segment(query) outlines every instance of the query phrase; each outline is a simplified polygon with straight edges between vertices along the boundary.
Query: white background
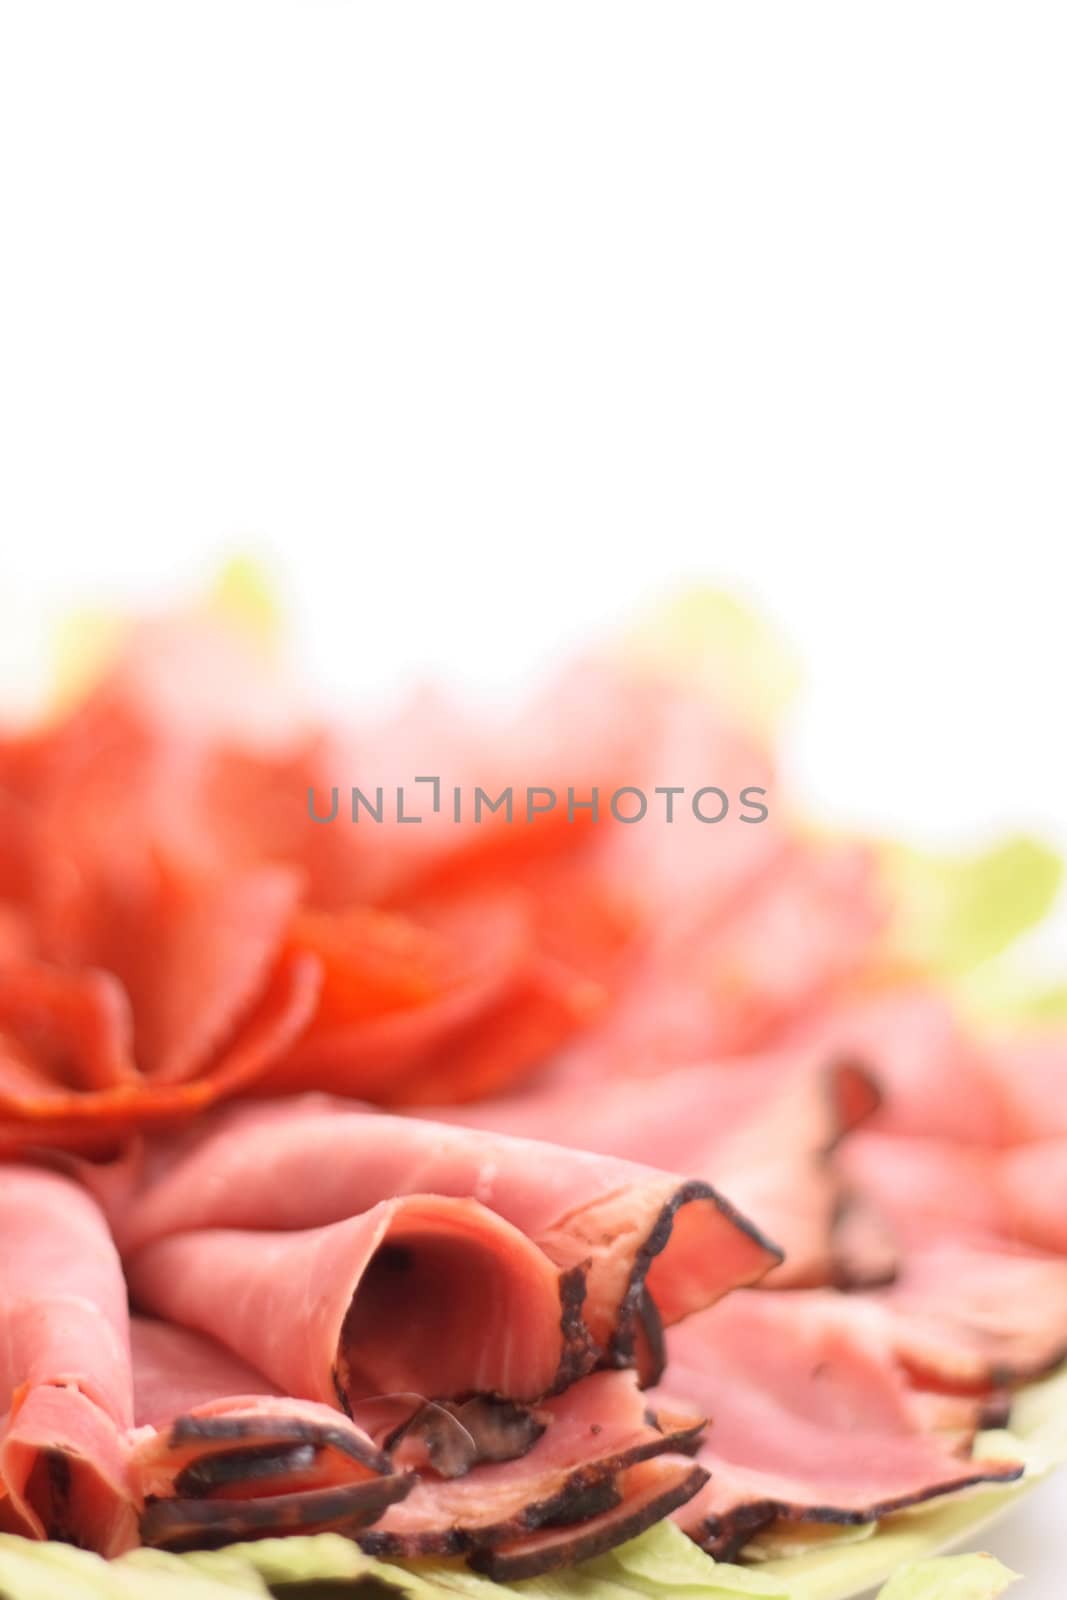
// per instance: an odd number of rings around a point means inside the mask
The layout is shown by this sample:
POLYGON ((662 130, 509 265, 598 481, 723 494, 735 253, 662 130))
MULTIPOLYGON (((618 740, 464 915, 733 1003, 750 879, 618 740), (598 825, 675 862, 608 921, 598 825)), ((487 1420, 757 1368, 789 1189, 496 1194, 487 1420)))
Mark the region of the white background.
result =
MULTIPOLYGON (((14 0, 0 11, 0 681, 29 689, 50 622, 74 602, 157 599, 198 582, 235 545, 265 554, 285 590, 305 657, 328 690, 378 693, 430 671, 495 694, 660 592, 693 577, 725 583, 762 605, 798 643, 809 675, 790 750, 796 784, 824 814, 963 848, 1008 825, 1036 826, 1067 845, 1067 763, 1063 754, 1067 237, 1064 202, 1066 12, 1056 4, 836 4, 343 3, 212 0, 164 4, 14 0)), ((1025 1568, 1031 1600, 1061 1593, 1062 1534, 1049 1498, 988 1541, 1025 1568)), ((1067 960, 1063 915, 1037 958, 1067 960)))

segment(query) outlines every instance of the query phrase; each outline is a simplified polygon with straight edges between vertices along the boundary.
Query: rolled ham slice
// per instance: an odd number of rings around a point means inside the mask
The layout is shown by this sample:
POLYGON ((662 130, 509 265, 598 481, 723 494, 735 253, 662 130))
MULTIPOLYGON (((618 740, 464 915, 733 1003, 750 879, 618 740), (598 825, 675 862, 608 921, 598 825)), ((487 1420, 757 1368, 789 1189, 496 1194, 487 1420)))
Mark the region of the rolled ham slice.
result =
POLYGON ((89 1194, 57 1174, 11 1165, 0 1170, 0 1370, 0 1528, 30 1537, 67 1539, 110 1556, 136 1544, 136 1515, 128 1471, 126 1432, 132 1421, 132 1385, 125 1288, 120 1262, 102 1214, 89 1194))
POLYGON ((150 1158, 134 1204, 116 1207, 116 1224, 136 1273, 139 1254, 150 1242, 199 1229, 305 1229, 339 1223, 389 1197, 423 1193, 473 1199, 524 1234, 565 1274, 583 1273, 586 1287, 583 1315, 590 1335, 609 1364, 630 1365, 638 1358, 644 1298, 650 1295, 665 1326, 712 1303, 731 1288, 756 1281, 780 1259, 777 1249, 708 1184, 626 1161, 439 1123, 367 1113, 322 1097, 310 1096, 284 1104, 230 1109, 205 1132, 188 1136, 150 1158))
POLYGON ((289 1395, 350 1409, 363 1398, 400 1390, 445 1399, 481 1393, 531 1401, 570 1380, 589 1360, 579 1313, 581 1279, 567 1279, 521 1231, 475 1201, 430 1194, 396 1197, 327 1226, 283 1232, 196 1227, 162 1237, 126 1255, 127 1277, 134 1302, 145 1310, 210 1335, 289 1395), (579 1303, 568 1299, 573 1284, 579 1303))
POLYGON ((653 1076, 612 1076, 594 1085, 568 1072, 520 1095, 436 1113, 447 1120, 502 1133, 556 1141, 572 1147, 633 1160, 651 1155, 663 1168, 687 1173, 721 1186, 747 1215, 783 1248, 786 1259, 767 1276, 767 1285, 802 1287, 842 1281, 851 1284, 892 1277, 893 1263, 885 1251, 840 1248, 837 1236, 845 1205, 840 1176, 831 1157, 846 1136, 876 1110, 880 1101, 876 1086, 860 1065, 845 1060, 827 1065, 825 1058, 803 1049, 680 1066, 653 1076))

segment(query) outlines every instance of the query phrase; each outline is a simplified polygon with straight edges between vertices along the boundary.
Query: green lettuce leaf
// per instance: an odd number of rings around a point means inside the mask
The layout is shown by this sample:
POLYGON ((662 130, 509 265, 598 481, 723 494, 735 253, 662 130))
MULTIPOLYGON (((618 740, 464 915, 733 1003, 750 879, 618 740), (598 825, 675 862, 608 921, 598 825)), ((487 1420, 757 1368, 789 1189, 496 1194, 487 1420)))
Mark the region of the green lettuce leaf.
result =
POLYGON ((119 1562, 109 1563, 98 1556, 58 1542, 39 1543, 10 1535, 0 1535, 0 1595, 5 1600, 158 1600, 234 1600, 235 1595, 257 1595, 269 1600, 270 1590, 244 1561, 221 1564, 217 1572, 201 1572, 185 1558, 154 1551, 139 1551, 119 1562))
POLYGON ((883 845, 885 883, 895 910, 890 944, 906 963, 946 977, 960 977, 1004 951, 1015 939, 1041 921, 1053 904, 1061 882, 1062 863, 1057 853, 1039 840, 1018 835, 980 852, 962 856, 940 856, 893 844, 883 845))
POLYGON ((973 1554, 964 1556, 937 1558, 908 1564, 900 1569, 880 1592, 879 1600, 993 1600, 1019 1576, 989 1555, 973 1554))

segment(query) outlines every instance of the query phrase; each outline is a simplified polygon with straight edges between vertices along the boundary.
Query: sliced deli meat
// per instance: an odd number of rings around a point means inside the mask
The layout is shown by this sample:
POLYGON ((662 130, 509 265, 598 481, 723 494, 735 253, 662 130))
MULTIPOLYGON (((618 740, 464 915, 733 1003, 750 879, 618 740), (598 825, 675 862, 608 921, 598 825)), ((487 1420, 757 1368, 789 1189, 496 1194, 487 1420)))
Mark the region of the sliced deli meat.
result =
POLYGON ((131 1328, 138 1428, 130 1453, 130 1475, 141 1507, 139 1531, 143 1542, 171 1549, 195 1548, 289 1532, 337 1531, 351 1533, 375 1520, 385 1508, 408 1493, 415 1480, 411 1474, 394 1471, 390 1458, 358 1426, 334 1408, 281 1395, 265 1378, 220 1346, 202 1336, 167 1323, 135 1318, 131 1328))
POLYGON ((210 1335, 290 1395, 349 1408, 366 1397, 395 1391, 416 1392, 431 1398, 486 1393, 533 1400, 571 1378, 576 1366, 588 1365, 584 1332, 559 1271, 523 1233, 477 1202, 432 1194, 397 1197, 324 1227, 283 1231, 213 1228, 178 1231, 125 1255, 132 1300, 144 1310, 210 1335))
POLYGON ((0 1528, 35 1538, 62 1537, 111 1556, 136 1543, 135 1505, 128 1474, 127 1431, 132 1423, 132 1384, 125 1287, 121 1266, 102 1214, 87 1192, 57 1174, 13 1165, 0 1167, 0 1512, 0 1528))
POLYGON ((677 1513, 677 1521, 718 1557, 733 1556, 756 1530, 775 1521, 864 1523, 890 1511, 984 1482, 1014 1480, 1023 1468, 1010 1460, 970 1460, 956 1435, 929 1429, 930 1412, 917 1403, 888 1337, 863 1304, 826 1291, 740 1293, 671 1332, 666 1398, 682 1396, 708 1413, 709 1428, 698 1458, 711 1474, 708 1484, 677 1513))
POLYGON ((477 1551, 470 1559, 470 1565, 501 1582, 513 1582, 589 1560, 638 1535, 694 1497, 706 1481, 706 1470, 688 1458, 666 1455, 637 1465, 622 1473, 612 1492, 611 1503, 583 1521, 554 1526, 548 1524, 507 1546, 477 1551))
MULTIPOLYGON (((674 1409, 651 1412, 632 1372, 595 1372, 537 1408, 543 1432, 520 1459, 479 1464, 462 1477, 447 1482, 426 1474, 403 1502, 391 1508, 359 1541, 371 1553, 396 1556, 464 1554, 484 1565, 483 1552, 519 1551, 533 1534, 547 1538, 535 1572, 579 1558, 564 1549, 606 1513, 632 1501, 637 1481, 629 1476, 637 1466, 694 1446, 704 1423, 699 1415, 674 1409)), ((629 1536, 619 1518, 610 1544, 629 1536)), ((670 1477, 675 1492, 680 1480, 670 1477)))
POLYGON ((781 1259, 778 1251, 710 1185, 636 1163, 434 1122, 377 1115, 313 1095, 287 1104, 227 1110, 208 1130, 183 1138, 149 1158, 135 1204, 118 1224, 125 1250, 136 1259, 150 1242, 202 1229, 304 1229, 335 1224, 392 1195, 409 1196, 418 1192, 476 1200, 535 1244, 570 1283, 575 1273, 585 1281, 583 1315, 590 1335, 608 1361, 623 1366, 636 1360, 643 1301, 649 1295, 666 1326, 711 1303, 736 1285, 754 1282, 781 1259))
POLYGON ((834 1281, 878 1281, 892 1274, 892 1262, 854 1251, 846 1262, 835 1237, 845 1200, 834 1154, 844 1139, 879 1107, 879 1089, 859 1064, 845 1060, 828 1065, 822 1055, 793 1050, 676 1067, 653 1076, 614 1076, 592 1084, 582 1075, 566 1071, 521 1094, 436 1113, 452 1121, 512 1135, 523 1135, 632 1160, 653 1158, 663 1167, 715 1183, 784 1250, 785 1260, 768 1274, 767 1283, 776 1286, 808 1286, 834 1281))

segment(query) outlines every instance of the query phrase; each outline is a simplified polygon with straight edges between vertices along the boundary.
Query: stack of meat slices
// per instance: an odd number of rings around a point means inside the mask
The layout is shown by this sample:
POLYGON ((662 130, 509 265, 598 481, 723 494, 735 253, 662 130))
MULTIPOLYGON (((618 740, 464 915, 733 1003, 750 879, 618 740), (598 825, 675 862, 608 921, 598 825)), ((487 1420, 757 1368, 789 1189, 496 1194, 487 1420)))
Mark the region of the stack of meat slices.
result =
POLYGON ((685 1503, 708 1477, 692 1457, 704 1420, 689 1407, 648 1406, 634 1367, 657 1368, 660 1326, 712 1304, 731 1288, 757 1280, 779 1257, 711 1188, 645 1167, 446 1126, 363 1113, 317 1100, 236 1110, 135 1158, 86 1172, 89 1185, 35 1165, 0 1168, 0 1233, 13 1243, 0 1268, 6 1417, 0 1451, 0 1524, 10 1531, 66 1539, 114 1554, 139 1540, 177 1550, 270 1534, 338 1529, 389 1555, 460 1554, 494 1576, 527 1576, 608 1548, 685 1503))

